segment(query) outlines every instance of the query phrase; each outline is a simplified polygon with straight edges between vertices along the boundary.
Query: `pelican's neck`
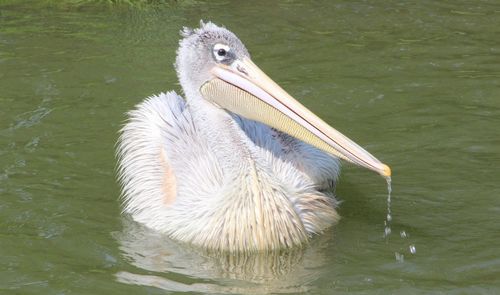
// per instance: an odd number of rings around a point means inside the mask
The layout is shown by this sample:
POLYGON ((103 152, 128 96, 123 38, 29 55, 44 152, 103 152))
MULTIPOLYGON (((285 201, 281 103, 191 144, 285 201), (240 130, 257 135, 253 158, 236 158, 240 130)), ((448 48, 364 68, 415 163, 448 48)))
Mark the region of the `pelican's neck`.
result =
POLYGON ((195 125, 204 137, 219 161, 223 169, 232 169, 234 174, 234 169, 242 169, 242 165, 252 160, 254 154, 254 146, 252 142, 247 136, 235 120, 231 114, 210 102, 200 98, 189 99, 188 103, 195 125))

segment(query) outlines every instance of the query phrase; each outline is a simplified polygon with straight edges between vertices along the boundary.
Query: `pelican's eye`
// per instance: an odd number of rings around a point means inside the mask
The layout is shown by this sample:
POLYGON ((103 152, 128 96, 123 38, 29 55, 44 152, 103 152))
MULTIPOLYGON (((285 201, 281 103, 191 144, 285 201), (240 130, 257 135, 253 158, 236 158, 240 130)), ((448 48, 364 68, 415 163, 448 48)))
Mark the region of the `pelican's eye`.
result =
POLYGON ((226 59, 228 55, 230 49, 229 46, 228 46, 224 44, 215 44, 213 48, 213 52, 214 56, 217 61, 222 61, 226 59))
POLYGON ((226 50, 222 48, 220 49, 218 49, 217 54, 219 56, 225 56, 226 54, 226 50))

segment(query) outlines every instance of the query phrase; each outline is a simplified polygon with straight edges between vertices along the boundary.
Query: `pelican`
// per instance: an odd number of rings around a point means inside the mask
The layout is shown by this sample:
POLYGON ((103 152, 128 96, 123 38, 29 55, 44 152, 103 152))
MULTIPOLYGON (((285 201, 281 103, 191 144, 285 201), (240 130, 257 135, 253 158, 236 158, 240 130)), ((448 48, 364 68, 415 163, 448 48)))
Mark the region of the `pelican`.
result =
POLYGON ((386 177, 391 176, 390 168, 355 143, 320 119, 281 88, 253 63, 246 48, 235 34, 210 22, 200 22, 200 28, 182 30, 175 66, 185 99, 174 92, 163 93, 147 98, 128 114, 128 120, 122 129, 117 148, 119 180, 122 186, 123 211, 129 214, 137 221, 176 240, 208 249, 233 252, 266 251, 303 245, 315 234, 319 234, 337 221, 336 202, 331 192, 339 172, 339 158, 374 171, 386 177))

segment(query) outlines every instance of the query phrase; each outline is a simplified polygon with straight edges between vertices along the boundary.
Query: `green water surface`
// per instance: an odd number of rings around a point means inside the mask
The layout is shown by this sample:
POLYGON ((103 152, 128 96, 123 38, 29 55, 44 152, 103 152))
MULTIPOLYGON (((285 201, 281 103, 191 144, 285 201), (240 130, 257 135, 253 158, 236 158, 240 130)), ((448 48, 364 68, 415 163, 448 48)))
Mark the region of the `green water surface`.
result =
POLYGON ((174 1, 159 5, 137 6, 97 4, 78 5, 53 1, 0 1, 0 294, 164 294, 170 292, 216 293, 407 294, 500 294, 500 1, 286 1, 174 1), (236 256, 204 253, 174 242, 135 223, 120 214, 119 189, 115 179, 115 143, 126 112, 145 97, 163 91, 180 89, 173 66, 181 26, 196 26, 201 18, 227 26, 243 40, 257 65, 305 105, 393 168, 392 221, 386 225, 387 195, 385 180, 371 172, 345 164, 336 192, 341 201, 339 224, 312 240, 308 248, 265 255, 236 256))

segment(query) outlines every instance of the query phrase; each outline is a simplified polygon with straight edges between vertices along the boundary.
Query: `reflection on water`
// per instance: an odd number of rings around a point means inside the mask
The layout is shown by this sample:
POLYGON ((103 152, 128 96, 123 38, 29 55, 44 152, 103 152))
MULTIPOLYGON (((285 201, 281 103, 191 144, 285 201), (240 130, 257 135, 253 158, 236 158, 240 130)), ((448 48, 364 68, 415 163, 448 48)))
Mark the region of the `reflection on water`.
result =
POLYGON ((116 275, 117 280, 123 283, 156 287, 171 291, 190 291, 208 293, 220 293, 307 292, 312 288, 310 284, 316 279, 320 270, 327 262, 324 251, 328 248, 322 246, 331 241, 331 234, 325 234, 314 239, 307 247, 295 249, 261 253, 237 254, 210 252, 174 241, 135 222, 128 217, 123 217, 123 230, 113 235, 119 243, 122 254, 130 263, 140 269, 135 273, 127 271, 119 271, 116 275), (194 283, 186 282, 186 277, 195 279, 209 281, 206 283, 194 283), (156 272, 155 276, 149 273, 156 272))

